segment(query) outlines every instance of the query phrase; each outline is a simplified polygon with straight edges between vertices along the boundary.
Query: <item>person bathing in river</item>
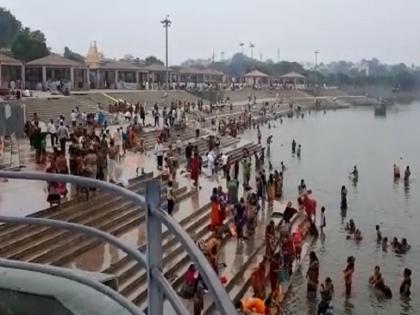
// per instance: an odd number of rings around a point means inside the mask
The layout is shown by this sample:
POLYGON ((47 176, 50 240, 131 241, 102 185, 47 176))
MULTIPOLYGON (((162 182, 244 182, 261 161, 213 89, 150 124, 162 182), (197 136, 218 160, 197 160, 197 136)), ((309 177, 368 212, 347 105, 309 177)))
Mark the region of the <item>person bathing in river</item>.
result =
POLYGON ((404 181, 408 182, 411 175, 410 167, 408 166, 407 166, 405 171, 404 174, 404 181))
POLYGON ((345 269, 343 270, 344 276, 345 286, 346 290, 346 294, 347 296, 351 295, 352 287, 352 276, 354 272, 355 266, 354 267, 355 259, 353 256, 349 256, 347 259, 347 265, 345 269))
POLYGON ((386 237, 385 236, 382 240, 382 250, 386 252, 388 249, 389 244, 388 243, 388 238, 386 237))
POLYGON ((334 286, 332 282, 331 278, 327 277, 325 280, 325 284, 321 284, 320 294, 321 296, 321 300, 318 306, 318 315, 327 315, 327 312, 330 307, 330 305, 332 298, 334 294, 334 286))
POLYGON ((298 187, 298 191, 299 195, 300 195, 306 191, 306 185, 304 181, 304 179, 301 179, 300 185, 298 187))
POLYGON ((296 154, 299 159, 301 156, 301 146, 299 143, 296 154))
POLYGON ((363 238, 361 231, 358 229, 357 228, 354 234, 354 240, 357 242, 362 240, 363 238))
POLYGON ((353 170, 350 174, 352 177, 353 175, 353 180, 356 181, 358 180, 359 173, 357 167, 358 166, 354 166, 353 170))
POLYGON ((296 150, 296 142, 294 138, 292 141, 292 154, 295 154, 296 150))
POLYGON ((353 219, 350 219, 348 223, 346 225, 345 230, 350 234, 351 234, 355 233, 356 229, 356 227, 353 219))
POLYGON ((403 280, 400 287, 400 296, 403 298, 409 298, 411 293, 410 291, 411 285, 411 276, 412 272, 410 269, 406 268, 405 267, 403 274, 404 279, 403 280))
POLYGON ((282 173, 284 173, 286 169, 286 166, 285 166, 283 161, 281 161, 281 167, 282 173))
POLYGON ((341 189, 341 207, 340 205, 341 210, 346 210, 347 208, 347 190, 345 186, 343 185, 341 189))
POLYGON ((326 210, 324 206, 321 208, 320 221, 320 230, 322 235, 324 233, 323 229, 326 227, 326 223, 325 210, 326 210))
POLYGON ((308 295, 316 295, 317 289, 318 289, 319 277, 319 261, 315 252, 311 250, 309 257, 309 265, 306 277, 308 279, 307 286, 307 291, 308 295))
POLYGON ((392 248, 395 250, 400 247, 401 243, 399 242, 397 237, 394 237, 391 243, 392 248))
POLYGON ((376 233, 377 237, 376 238, 378 243, 380 243, 382 240, 382 234, 380 230, 380 226, 378 225, 376 225, 376 233))
POLYGON ((394 163, 393 168, 394 179, 399 179, 400 177, 400 171, 399 167, 395 164, 394 163))
POLYGON ((379 266, 375 266, 374 270, 374 274, 373 275, 369 277, 369 284, 375 287, 379 287, 383 282, 383 280, 382 275, 380 271, 380 267, 379 266))
POLYGON ((405 254, 411 247, 408 243, 405 237, 401 241, 401 243, 395 248, 395 252, 398 254, 405 254))
POLYGON ((383 293, 385 298, 390 298, 392 297, 392 293, 389 287, 385 285, 385 284, 384 280, 380 271, 380 267, 379 266, 375 266, 374 274, 369 278, 369 284, 373 286, 376 289, 382 292, 383 293))

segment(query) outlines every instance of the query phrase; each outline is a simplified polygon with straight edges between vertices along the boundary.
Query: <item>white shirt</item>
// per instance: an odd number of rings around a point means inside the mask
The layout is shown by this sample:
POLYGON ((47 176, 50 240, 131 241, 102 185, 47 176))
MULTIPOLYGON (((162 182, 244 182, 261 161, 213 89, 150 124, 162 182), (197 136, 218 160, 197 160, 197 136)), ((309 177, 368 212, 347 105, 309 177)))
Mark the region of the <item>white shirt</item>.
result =
POLYGON ((77 113, 73 112, 70 114, 71 120, 73 122, 77 121, 77 113))
POLYGON ((225 154, 223 154, 221 158, 223 165, 226 165, 228 160, 228 156, 225 154))
POLYGON ((155 155, 158 156, 163 156, 164 152, 163 151, 163 145, 159 143, 156 143, 154 151, 155 151, 155 155))
POLYGON ((56 127, 54 122, 49 122, 47 126, 47 132, 53 134, 55 134, 57 132, 56 127))
POLYGON ((209 169, 212 169, 214 165, 215 159, 214 152, 212 151, 211 150, 208 154, 207 158, 208 160, 208 165, 209 169))
POLYGON ((68 136, 68 130, 66 126, 63 125, 58 128, 57 133, 59 139, 68 138, 69 134, 68 136))

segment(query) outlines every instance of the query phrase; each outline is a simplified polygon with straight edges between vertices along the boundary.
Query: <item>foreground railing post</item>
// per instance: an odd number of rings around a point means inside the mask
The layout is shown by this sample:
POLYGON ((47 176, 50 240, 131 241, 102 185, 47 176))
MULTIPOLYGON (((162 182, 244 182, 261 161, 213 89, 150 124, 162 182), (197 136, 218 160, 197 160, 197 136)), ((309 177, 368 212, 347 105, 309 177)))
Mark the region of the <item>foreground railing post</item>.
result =
POLYGON ((163 295, 161 291, 159 283, 152 274, 152 268, 162 269, 162 225, 159 219, 151 213, 160 208, 160 199, 161 195, 160 188, 160 184, 156 179, 147 183, 146 188, 146 196, 147 216, 146 220, 147 226, 147 248, 148 270, 148 314, 155 315, 163 315, 163 295))

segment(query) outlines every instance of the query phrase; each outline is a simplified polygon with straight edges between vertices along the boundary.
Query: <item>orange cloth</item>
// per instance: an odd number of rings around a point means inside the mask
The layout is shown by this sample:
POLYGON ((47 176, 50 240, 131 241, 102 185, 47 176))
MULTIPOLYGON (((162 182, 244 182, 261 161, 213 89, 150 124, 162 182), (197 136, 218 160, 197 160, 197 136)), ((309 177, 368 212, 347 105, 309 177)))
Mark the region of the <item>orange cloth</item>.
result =
POLYGON ((242 305, 244 310, 246 311, 250 311, 257 314, 261 314, 264 315, 265 313, 265 308, 264 301, 258 298, 247 298, 243 300, 242 301, 242 305))
POLYGON ((273 201, 275 198, 275 187, 274 183, 272 184, 269 183, 267 186, 267 197, 268 201, 273 201))
POLYGON ((213 201, 211 207, 211 226, 214 227, 220 226, 222 224, 221 219, 220 212, 219 203, 213 201))

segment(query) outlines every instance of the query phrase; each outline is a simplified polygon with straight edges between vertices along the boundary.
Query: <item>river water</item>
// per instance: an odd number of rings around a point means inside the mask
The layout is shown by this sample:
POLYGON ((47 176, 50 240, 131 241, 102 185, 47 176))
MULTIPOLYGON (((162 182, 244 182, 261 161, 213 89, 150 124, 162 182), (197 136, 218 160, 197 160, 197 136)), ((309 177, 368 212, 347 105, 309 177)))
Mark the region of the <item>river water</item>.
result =
MULTIPOLYGON (((416 235, 420 224, 420 156, 420 102, 407 105, 395 105, 387 109, 386 116, 375 116, 373 108, 355 108, 335 111, 306 113, 304 118, 285 119, 281 126, 279 121, 273 123, 270 130, 267 125, 262 128, 263 139, 270 134, 274 135, 271 150, 271 161, 275 168, 280 165, 280 161, 284 161, 288 168, 285 173, 285 199, 296 199, 298 183, 302 177, 318 202, 318 211, 323 204, 326 208, 326 220, 325 239, 317 241, 313 247, 320 260, 320 282, 328 276, 332 278, 335 286, 335 295, 333 300, 334 314, 420 314, 420 240, 416 235), (413 248, 404 255, 398 256, 391 250, 384 252, 376 245, 375 224, 380 224, 383 236, 387 236, 391 240, 396 235, 399 239, 406 237, 413 248), (368 278, 373 272, 374 265, 380 265, 386 283, 392 290, 394 297, 390 300, 385 300, 368 286, 368 278), (349 298, 345 298, 343 275, 346 259, 350 254, 356 257, 355 272, 353 278, 353 295, 349 298), (399 296, 399 287, 402 280, 402 270, 408 266, 412 271, 412 297, 410 301, 402 301, 399 296), (357 227, 361 229, 364 238, 358 245, 352 240, 347 240, 343 222, 349 221, 350 217, 354 219, 357 227), (403 174, 406 165, 410 165, 412 176, 408 186, 402 181, 393 182, 393 163, 398 164, 403 174), (348 188, 348 208, 345 219, 340 209, 340 189, 343 184, 348 188), (302 156, 299 160, 291 155, 291 142, 293 138, 302 145, 302 156), (356 187, 348 177, 353 165, 357 165, 359 172, 359 180, 356 187)), ((306 298, 305 264, 301 274, 295 275, 294 284, 288 294, 285 305, 285 314, 316 314, 316 302, 306 298)), ((256 130, 249 130, 247 136, 256 137, 256 130)))

